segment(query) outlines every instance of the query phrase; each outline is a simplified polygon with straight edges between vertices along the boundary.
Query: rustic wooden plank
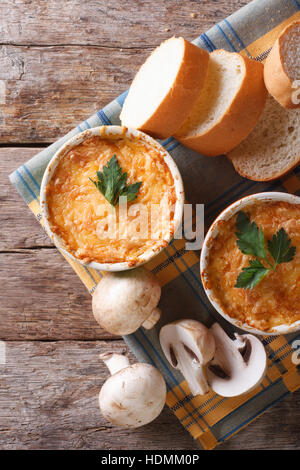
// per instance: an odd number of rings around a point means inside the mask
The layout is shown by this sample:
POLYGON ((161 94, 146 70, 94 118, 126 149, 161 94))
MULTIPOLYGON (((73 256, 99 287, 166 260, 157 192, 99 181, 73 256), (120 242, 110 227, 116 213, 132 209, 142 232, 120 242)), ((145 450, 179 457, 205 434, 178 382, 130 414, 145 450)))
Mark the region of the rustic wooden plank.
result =
MULTIPOLYGON (((130 431, 114 427, 104 420, 98 409, 98 393, 102 384, 108 376, 108 371, 98 358, 99 352, 112 351, 120 352, 124 350, 124 343, 116 340, 110 344, 98 341, 86 342, 62 341, 64 342, 7 342, 7 365, 0 365, 0 449, 160 449, 195 449, 195 444, 167 408, 155 422, 134 431, 130 431)), ((133 363, 135 358, 130 354, 133 363)))
POLYGON ((90 0, 83 2, 79 0, 66 1, 54 0, 50 2, 43 0, 13 2, 5 0, 0 3, 0 21, 1 43, 57 45, 61 44, 102 45, 109 47, 139 47, 143 44, 152 45, 158 44, 169 35, 180 34, 190 40, 242 6, 249 2, 245 0, 190 0, 186 3, 179 0, 161 0, 154 3, 150 0, 110 0, 106 1, 90 0))
POLYGON ((56 46, 46 47, 26 47, 4 46, 0 49, 0 78, 4 87, 0 116, 0 142, 50 142, 65 134, 77 124, 90 116, 125 90, 128 86, 138 67, 144 60, 149 53, 148 49, 112 50, 100 47, 56 46))
POLYGON ((99 327, 93 317, 91 309, 91 297, 85 287, 66 261, 55 248, 45 248, 29 250, 24 249, 13 252, 6 252, 0 253, 0 284, 4 289, 1 297, 0 314, 1 333, 0 338, 6 340, 14 340, 25 339, 29 340, 70 339, 81 339, 112 338, 112 336, 99 327))
POLYGON ((151 1, 136 2, 115 0, 108 2, 45 2, 41 0, 17 3, 3 2, 0 6, 0 29, 1 33, 0 44, 0 142, 5 143, 49 142, 57 139, 128 88, 135 73, 154 46, 173 34, 182 35, 191 40, 219 20, 247 2, 239 0, 216 2, 208 1, 200 4, 195 1, 183 3, 179 0, 159 1, 154 9, 151 1), (191 13, 197 13, 196 19, 191 17, 191 13), (7 11, 10 17, 7 22, 7 11))
POLYGON ((1 228, 0 243, 0 251, 11 251, 16 249, 53 246, 49 238, 43 230, 40 225, 10 182, 8 178, 9 174, 39 152, 43 148, 0 148, 0 224, 1 228))
MULTIPOLYGON (((197 450, 196 445, 174 416, 166 408, 157 420, 142 428, 130 431, 114 427, 104 420, 98 409, 98 392, 109 373, 98 357, 100 352, 112 351, 119 352, 124 351, 124 344, 121 340, 108 343, 103 341, 83 342, 64 341, 56 342, 26 342, 7 342, 7 363, 0 366, 0 449, 7 449, 144 449, 197 450)), ((300 393, 298 392, 275 406, 259 419, 217 449, 299 449, 300 415, 300 393)), ((133 363, 133 355, 128 353, 133 363)))

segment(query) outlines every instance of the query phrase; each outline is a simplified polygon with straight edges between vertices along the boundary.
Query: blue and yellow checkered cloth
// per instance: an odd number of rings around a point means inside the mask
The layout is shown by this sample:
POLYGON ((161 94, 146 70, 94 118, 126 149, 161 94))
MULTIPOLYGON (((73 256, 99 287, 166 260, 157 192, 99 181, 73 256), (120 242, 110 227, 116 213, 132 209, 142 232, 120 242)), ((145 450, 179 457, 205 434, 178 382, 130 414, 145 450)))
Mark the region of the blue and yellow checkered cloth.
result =
MULTIPOLYGON (((124 339, 140 361, 151 363, 161 371, 165 378, 168 390, 167 404, 190 434, 205 449, 212 449, 219 443, 226 440, 243 428, 274 404, 300 387, 299 369, 291 360, 293 342, 300 334, 263 338, 268 355, 269 366, 266 377, 261 385, 246 395, 234 398, 223 398, 211 392, 204 397, 192 397, 182 376, 169 365, 160 348, 157 333, 162 324, 184 317, 196 318, 208 325, 218 320, 224 327, 224 321, 211 306, 204 293, 199 274, 199 253, 185 250, 184 240, 175 240, 160 254, 147 265, 156 275, 164 287, 161 302, 163 317, 158 327, 150 331, 142 329, 124 339)), ((284 179, 271 183, 257 183, 240 178, 225 157, 206 158, 182 146, 172 138, 165 140, 163 144, 177 162, 184 180, 187 199, 194 203, 205 203, 205 219, 207 227, 223 208, 241 197, 258 192, 275 190, 300 194, 300 166, 284 179)), ((194 43, 209 51, 219 48, 240 52, 263 62, 281 30, 292 21, 300 18, 300 2, 296 0, 255 0, 196 39, 194 43)), ((88 128, 102 125, 119 124, 119 114, 126 95, 125 93, 82 123, 60 140, 41 152, 10 175, 10 179, 36 217, 41 221, 39 202, 40 184, 46 166, 57 149, 70 137, 88 128)), ((101 273, 83 266, 65 257, 91 293, 101 278, 101 273)), ((233 328, 226 323, 227 330, 233 328)))

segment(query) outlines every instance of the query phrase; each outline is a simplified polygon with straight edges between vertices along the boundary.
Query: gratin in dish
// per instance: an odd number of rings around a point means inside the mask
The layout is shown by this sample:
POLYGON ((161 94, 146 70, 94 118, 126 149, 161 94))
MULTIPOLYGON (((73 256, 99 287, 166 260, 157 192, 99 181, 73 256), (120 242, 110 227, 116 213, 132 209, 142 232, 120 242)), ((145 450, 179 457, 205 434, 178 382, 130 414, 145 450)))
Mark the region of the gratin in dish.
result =
POLYGON ((241 325, 245 324, 263 332, 267 332, 281 325, 291 325, 300 320, 300 204, 293 204, 281 201, 272 201, 266 202, 257 200, 254 204, 241 208, 263 231, 268 241, 280 228, 284 228, 296 249, 296 253, 292 261, 278 265, 276 271, 269 273, 253 290, 234 287, 238 275, 244 267, 248 265, 250 257, 242 253, 237 246, 236 225, 237 214, 232 215, 228 220, 218 220, 217 234, 215 238, 210 238, 207 245, 208 251, 205 271, 202 276, 205 288, 210 290, 210 295, 223 312, 241 325))
POLYGON ((175 228, 174 217, 174 207, 177 199, 174 179, 171 171, 165 160, 165 153, 160 145, 150 145, 148 136, 144 138, 142 132, 134 136, 128 134, 127 129, 123 128, 124 132, 114 134, 100 127, 100 135, 86 131, 87 137, 77 145, 70 148, 60 160, 45 188, 48 214, 47 220, 51 231, 61 239, 66 250, 83 263, 95 262, 100 263, 128 263, 128 267, 133 267, 147 258, 147 253, 156 253, 168 244, 174 233, 175 228), (138 181, 142 182, 136 200, 127 204, 127 216, 126 223, 120 223, 119 205, 112 207, 91 181, 96 179, 97 172, 101 170, 115 154, 123 172, 128 172, 127 183, 131 184, 138 181), (146 226, 140 227, 141 213, 146 208, 148 214, 146 226))

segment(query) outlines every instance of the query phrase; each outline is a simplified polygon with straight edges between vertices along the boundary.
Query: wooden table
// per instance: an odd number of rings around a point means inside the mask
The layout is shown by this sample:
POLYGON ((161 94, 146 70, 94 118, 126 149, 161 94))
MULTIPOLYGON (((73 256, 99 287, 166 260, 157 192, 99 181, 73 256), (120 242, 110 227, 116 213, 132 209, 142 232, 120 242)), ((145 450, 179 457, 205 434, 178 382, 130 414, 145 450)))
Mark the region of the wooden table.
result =
MULTIPOLYGON (((104 421, 98 410, 97 394, 108 373, 98 359, 99 350, 121 351, 127 348, 121 338, 113 337, 97 327, 91 313, 91 299, 81 282, 51 243, 7 179, 9 173, 44 147, 58 138, 127 89, 137 69, 153 48, 166 38, 176 34, 192 39, 245 4, 246 0, 155 0, 64 0, 3 0, 0 4, 0 84, 2 92, 0 103, 0 212, 1 227, 0 248, 0 284, 2 292, 0 310, 0 338, 7 343, 7 364, 0 366, 0 449, 197 449, 191 438, 167 408, 156 421, 143 428, 133 431, 119 429, 104 421)), ((300 418, 300 393, 296 393, 274 407, 219 449, 299 448, 300 418)))

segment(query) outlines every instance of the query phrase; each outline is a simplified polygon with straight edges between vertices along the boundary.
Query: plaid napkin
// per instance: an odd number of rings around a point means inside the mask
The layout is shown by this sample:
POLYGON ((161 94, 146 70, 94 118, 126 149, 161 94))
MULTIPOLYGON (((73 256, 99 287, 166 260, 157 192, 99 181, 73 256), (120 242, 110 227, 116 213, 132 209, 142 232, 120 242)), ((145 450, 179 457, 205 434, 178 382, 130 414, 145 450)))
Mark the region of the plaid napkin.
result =
MULTIPOLYGON (((246 395, 234 398, 224 398, 211 392, 203 397, 192 397, 183 376, 172 368, 165 358, 159 345, 157 332, 163 324, 185 317, 198 319, 209 326, 216 320, 232 333, 233 327, 224 321, 211 306, 204 293, 199 274, 199 253, 185 250, 185 240, 175 240, 160 254, 146 265, 156 274, 164 289, 160 304, 164 315, 157 328, 150 331, 142 329, 124 339, 139 361, 151 363, 161 371, 167 383, 167 404, 194 439, 205 449, 212 449, 219 443, 228 439, 278 401, 300 387, 299 369, 292 363, 293 342, 299 335, 268 337, 263 339, 268 355, 268 372, 262 384, 246 395)), ((256 183, 239 177, 226 157, 209 158, 204 157, 182 146, 172 138, 162 142, 177 163, 184 180, 187 200, 191 203, 205 203, 205 226, 209 226, 222 209, 243 196, 259 192, 276 190, 300 194, 300 167, 296 168, 287 178, 271 183, 256 183)), ((296 0, 255 0, 196 39, 194 43, 209 51, 219 48, 240 52, 258 60, 264 60, 280 31, 291 21, 300 18, 300 3, 296 0)), ((101 125, 119 124, 119 114, 126 95, 125 93, 82 123, 60 140, 41 152, 10 175, 10 179, 36 217, 41 221, 39 202, 40 184, 46 166, 57 149, 70 137, 88 128, 101 125)), ((91 294, 101 278, 101 273, 83 266, 65 256, 91 294)))

